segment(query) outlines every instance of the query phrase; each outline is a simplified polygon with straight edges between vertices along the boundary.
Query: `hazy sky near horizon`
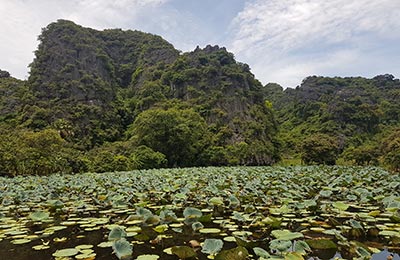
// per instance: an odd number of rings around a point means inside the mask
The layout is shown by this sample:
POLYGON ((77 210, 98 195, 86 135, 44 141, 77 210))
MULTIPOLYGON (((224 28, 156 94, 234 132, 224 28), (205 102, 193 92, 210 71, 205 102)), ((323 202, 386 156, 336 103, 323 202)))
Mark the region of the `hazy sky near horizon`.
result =
POLYGON ((38 43, 37 38, 42 28, 59 19, 67 19, 83 26, 97 29, 116 28, 138 30, 160 35, 182 51, 191 51, 198 45, 202 48, 208 44, 224 46, 233 53, 238 61, 248 63, 256 76, 263 84, 274 82, 286 87, 297 87, 305 77, 312 75, 329 76, 357 76, 372 77, 376 75, 389 73, 400 78, 400 0, 0 0, 0 69, 9 71, 14 77, 24 79, 28 77, 28 65, 32 62, 38 43))

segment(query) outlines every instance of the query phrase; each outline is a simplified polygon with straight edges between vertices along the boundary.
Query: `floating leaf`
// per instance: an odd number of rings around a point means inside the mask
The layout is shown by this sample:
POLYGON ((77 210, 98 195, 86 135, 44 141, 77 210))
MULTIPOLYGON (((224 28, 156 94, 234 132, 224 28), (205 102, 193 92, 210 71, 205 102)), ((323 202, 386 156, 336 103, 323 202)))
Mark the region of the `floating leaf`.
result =
POLYGON ((111 241, 119 240, 120 239, 126 237, 127 234, 126 233, 122 227, 118 226, 115 226, 110 232, 108 236, 108 240, 111 241))
POLYGON ((33 240, 27 239, 14 239, 16 240, 12 240, 11 243, 16 245, 25 244, 30 242, 33 240))
POLYGON ((273 228, 277 228, 280 227, 281 223, 282 223, 282 219, 281 218, 277 218, 270 216, 265 218, 261 221, 261 222, 270 226, 273 228))
POLYGON ((202 216, 203 215, 201 211, 202 210, 200 210, 196 208, 190 207, 186 207, 183 213, 183 214, 185 218, 198 218, 202 216))
POLYGON ((96 253, 92 253, 88 254, 83 254, 75 255, 75 259, 82 260, 94 260, 96 256, 96 253))
POLYGON ((293 240, 299 238, 303 238, 304 236, 302 233, 298 232, 292 232, 288 230, 273 230, 271 233, 271 235, 275 237, 276 239, 283 240, 293 240))
POLYGON ((196 221, 198 222, 194 222, 191 227, 192 227, 193 231, 197 231, 205 227, 204 226, 201 222, 196 221))
POLYGON ((160 258, 158 255, 141 255, 137 257, 136 260, 156 260, 160 258))
POLYGON ((45 220, 49 218, 49 213, 47 212, 42 211, 38 211, 31 213, 28 217, 34 221, 41 221, 45 220))
POLYGON ((328 249, 337 249, 337 245, 331 240, 327 239, 314 239, 312 240, 306 240, 305 242, 313 249, 323 249, 321 250, 328 249))
POLYGON ((93 248, 93 245, 85 244, 81 244, 83 245, 79 245, 75 247, 76 249, 81 250, 89 249, 93 248))
POLYGON ((31 247, 35 250, 43 250, 48 249, 51 247, 48 245, 38 245, 31 247))
POLYGON ((361 259, 369 259, 371 256, 370 252, 364 248, 362 247, 357 247, 356 249, 356 253, 361 257, 363 258, 361 259))
POLYGON ((221 232, 221 230, 217 228, 204 228, 199 230, 200 233, 209 234, 216 234, 221 232))
POLYGON ((196 252, 190 247, 186 246, 175 246, 171 248, 171 252, 176 255, 181 259, 186 259, 190 258, 195 257, 197 256, 196 252))
POLYGON ((164 224, 162 225, 158 225, 157 227, 153 228, 153 230, 159 233, 163 233, 168 230, 168 225, 164 224))
POLYGON ((103 242, 97 245, 97 246, 101 248, 112 247, 113 243, 112 241, 107 241, 109 242, 103 242))
POLYGON ((291 242, 287 240, 282 240, 277 239, 270 241, 269 245, 271 250, 276 250, 280 252, 284 252, 288 251, 292 244, 291 242))
POLYGON ((246 248, 242 247, 238 246, 240 247, 233 248, 228 250, 224 250, 217 254, 214 259, 217 260, 246 260, 249 255, 249 254, 246 248))
POLYGON ((233 195, 230 195, 229 198, 229 207, 238 207, 240 205, 240 201, 233 195))
POLYGON ((285 255, 285 260, 304 260, 303 256, 300 253, 296 252, 290 252, 285 255))
POLYGON ((400 232, 396 231, 388 230, 383 230, 379 232, 379 235, 383 236, 396 237, 400 237, 400 232))
POLYGON ((300 253, 302 255, 306 255, 312 251, 308 244, 304 241, 296 241, 295 244, 294 251, 300 253))
POLYGON ((133 252, 133 248, 132 246, 126 239, 122 238, 122 239, 114 241, 112 247, 114 251, 114 252, 119 259, 123 259, 131 256, 133 252))
POLYGON ((332 206, 342 211, 346 211, 349 207, 351 205, 341 202, 335 202, 331 205, 334 205, 332 206))
POLYGON ((54 254, 53 252, 52 256, 57 257, 68 257, 73 256, 78 254, 80 252, 75 248, 69 248, 65 249, 57 250, 54 254))
POLYGON ((234 236, 226 236, 228 237, 224 237, 223 240, 227 242, 236 242, 236 240, 234 236))
POLYGON ((319 193, 321 197, 327 198, 331 197, 332 193, 332 191, 330 190, 321 190, 323 191, 319 191, 321 192, 319 193))
POLYGON ((223 246, 223 241, 220 239, 206 239, 203 244, 201 252, 206 253, 204 254, 214 255, 218 253, 222 248, 223 246))
POLYGON ((223 198, 216 197, 212 197, 214 198, 209 199, 209 204, 214 205, 212 206, 216 206, 223 205, 224 203, 222 199, 223 198))
POLYGON ((254 247, 253 250, 255 254, 256 255, 258 256, 266 259, 270 258, 270 254, 265 250, 259 247, 254 247))

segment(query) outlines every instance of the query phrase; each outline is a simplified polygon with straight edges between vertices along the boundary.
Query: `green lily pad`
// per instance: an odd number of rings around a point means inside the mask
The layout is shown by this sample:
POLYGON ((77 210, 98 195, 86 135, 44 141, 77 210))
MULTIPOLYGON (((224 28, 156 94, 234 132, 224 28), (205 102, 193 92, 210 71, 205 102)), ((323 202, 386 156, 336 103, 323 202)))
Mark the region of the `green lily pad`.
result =
POLYGON ((58 250, 56 252, 52 254, 52 256, 57 257, 68 257, 76 255, 79 253, 79 249, 78 251, 76 248, 68 248, 64 249, 58 250))
POLYGON ((83 245, 79 245, 75 247, 76 249, 81 250, 89 249, 93 248, 93 245, 85 244, 81 244, 83 245))
POLYGON ((31 213, 29 216, 30 219, 34 221, 42 221, 48 219, 50 215, 49 214, 48 212, 41 211, 38 211, 31 213))
POLYGON ((193 223, 191 227, 192 227, 193 231, 197 231, 204 228, 204 225, 200 222, 197 221, 193 223))
POLYGON ((296 252, 290 252, 285 255, 285 260, 304 260, 303 256, 300 253, 296 252))
POLYGON ((115 226, 110 232, 108 236, 108 240, 111 241, 119 240, 120 239, 126 237, 127 234, 126 233, 123 228, 119 226, 115 226))
POLYGON ((16 240, 12 240, 11 243, 17 245, 29 243, 33 240, 27 239, 14 239, 16 240))
POLYGON ((327 239, 310 239, 304 241, 313 249, 323 249, 321 250, 328 249, 337 249, 337 245, 331 240, 327 239))
POLYGON ((211 255, 215 255, 222 249, 223 245, 223 241, 220 239, 206 239, 203 244, 201 252, 207 254, 211 255))
POLYGON ((101 242, 100 244, 96 245, 101 248, 112 247, 113 243, 112 241, 107 241, 109 242, 101 242))
POLYGON ((92 253, 90 254, 83 254, 75 255, 75 259, 82 260, 90 259, 94 259, 96 257, 96 253, 92 253))
POLYGON ((400 231, 387 230, 383 230, 379 232, 379 235, 383 236, 396 237, 400 237, 400 231))
POLYGON ((222 199, 223 198, 216 197, 211 198, 208 202, 210 202, 208 203, 214 206, 216 206, 223 205, 224 203, 222 199))
POLYGON ((334 205, 332 206, 342 211, 346 211, 349 207, 351 205, 338 201, 340 202, 335 202, 331 205, 334 205))
POLYGON ((164 224, 162 225, 158 225, 157 227, 153 228, 153 230, 159 233, 163 233, 168 230, 168 225, 164 224))
POLYGON ((254 247, 253 250, 255 254, 256 255, 262 258, 268 259, 268 257, 269 259, 271 255, 265 250, 259 247, 254 247))
POLYGON ((296 241, 295 244, 294 251, 300 253, 302 255, 306 255, 312 251, 308 244, 304 241, 296 241))
POLYGON ((175 246, 171 248, 171 252, 176 255, 181 259, 186 259, 190 258, 195 257, 197 256, 196 252, 193 249, 193 248, 186 246, 175 246))
POLYGON ((199 230, 200 233, 209 234, 216 234, 221 232, 221 230, 217 228, 203 228, 199 230))
POLYGON ((224 250, 219 253, 215 256, 214 260, 243 260, 248 259, 249 254, 246 248, 242 247, 238 246, 240 247, 233 248, 228 250, 224 250))
POLYGON ((35 250, 45 250, 50 248, 50 246, 48 245, 38 245, 31 247, 35 250))
POLYGON ((191 207, 186 207, 183 213, 183 214, 185 218, 198 218, 202 216, 204 214, 199 209, 191 207))
POLYGON ((156 260, 160 258, 158 255, 152 255, 146 254, 148 255, 141 255, 136 258, 136 260, 156 260))
POLYGON ((276 239, 283 240, 293 240, 299 238, 303 238, 304 236, 302 233, 298 232, 292 232, 288 230, 273 230, 271 233, 271 235, 275 237, 276 239))
POLYGON ((270 249, 279 251, 280 252, 284 252, 288 251, 292 244, 289 240, 282 240, 277 239, 270 241, 269 246, 270 244, 270 249))
POLYGON ((128 257, 132 255, 133 251, 133 247, 132 246, 126 239, 122 238, 113 242, 112 249, 113 247, 114 252, 119 259, 123 259, 128 257))

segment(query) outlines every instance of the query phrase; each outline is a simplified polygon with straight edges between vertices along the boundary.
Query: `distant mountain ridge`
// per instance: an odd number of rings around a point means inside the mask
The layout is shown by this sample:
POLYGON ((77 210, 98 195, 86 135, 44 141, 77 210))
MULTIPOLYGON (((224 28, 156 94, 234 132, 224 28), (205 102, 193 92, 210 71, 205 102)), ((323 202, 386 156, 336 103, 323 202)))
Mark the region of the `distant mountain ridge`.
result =
MULTIPOLYGON (((286 145, 286 152, 292 154, 301 153, 301 145, 307 137, 319 133, 330 135, 337 139, 341 156, 345 159, 352 160, 354 156, 354 151, 365 154, 374 153, 376 163, 384 151, 383 142, 386 137, 390 139, 392 134, 397 132, 400 124, 400 79, 395 79, 393 75, 386 74, 377 76, 371 79, 359 77, 335 78, 313 76, 305 79, 300 86, 295 89, 289 89, 283 90, 278 84, 267 84, 265 90, 267 99, 271 101, 275 110, 277 120, 280 126, 281 137, 286 145)), ((369 158, 366 158, 363 163, 367 163, 369 158)))

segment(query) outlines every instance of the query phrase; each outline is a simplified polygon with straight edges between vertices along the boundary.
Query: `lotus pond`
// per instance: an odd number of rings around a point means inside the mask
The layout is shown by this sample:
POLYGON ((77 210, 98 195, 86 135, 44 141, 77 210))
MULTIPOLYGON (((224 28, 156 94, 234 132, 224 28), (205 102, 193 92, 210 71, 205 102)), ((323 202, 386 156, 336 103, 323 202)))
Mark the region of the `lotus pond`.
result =
POLYGON ((381 168, 357 167, 316 167, 252 167, 167 169, 96 174, 33 176, 9 178, 0 178, 0 259, 14 260, 39 259, 136 259, 140 260, 171 259, 218 259, 222 260, 267 259, 399 259, 400 245, 400 175, 387 172, 381 168))

